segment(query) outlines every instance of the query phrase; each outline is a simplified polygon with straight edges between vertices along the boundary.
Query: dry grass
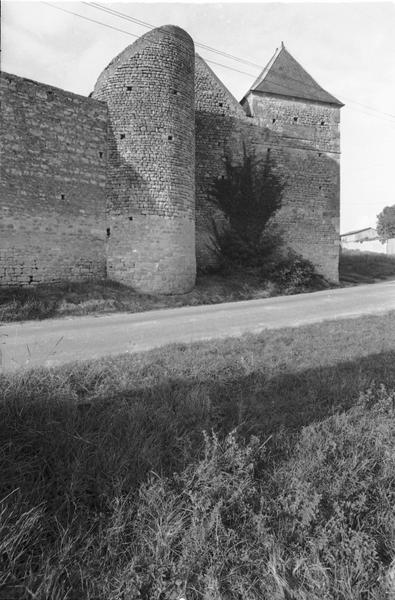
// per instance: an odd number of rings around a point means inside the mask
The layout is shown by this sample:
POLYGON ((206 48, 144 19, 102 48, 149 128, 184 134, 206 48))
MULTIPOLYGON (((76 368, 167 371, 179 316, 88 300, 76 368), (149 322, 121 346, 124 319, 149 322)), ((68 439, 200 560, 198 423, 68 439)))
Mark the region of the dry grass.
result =
POLYGON ((393 483, 395 370, 395 313, 252 335, 238 339, 167 347, 138 355, 117 357, 51 369, 27 371, 0 377, 0 471, 0 556, 0 598, 4 600, 102 600, 158 600, 185 597, 189 600, 319 600, 389 600, 391 562, 395 554, 391 490, 393 483), (360 390, 370 389, 359 401, 360 390))
POLYGON ((254 282, 233 277, 222 277, 218 275, 205 275, 200 277, 194 290, 187 294, 181 294, 170 296, 141 294, 119 283, 107 280, 96 282, 68 283, 49 285, 39 285, 34 288, 14 288, 0 289, 0 321, 4 322, 21 320, 49 318, 70 315, 82 315, 96 313, 127 312, 133 313, 162 308, 171 308, 191 305, 210 304, 228 301, 234 301, 260 297, 268 297, 274 293, 274 286, 258 287, 254 282))
MULTIPOLYGON (((117 312, 139 312, 163 308, 172 308, 191 305, 210 304, 262 298, 293 293, 314 291, 329 286, 323 280, 315 279, 307 285, 295 286, 292 282, 280 284, 275 277, 273 282, 252 269, 248 272, 244 269, 230 272, 203 274, 198 275, 196 287, 190 293, 171 296, 141 294, 119 283, 107 280, 95 282, 65 283, 50 285, 42 285, 32 288, 0 288, 0 322, 50 318, 71 315, 99 314, 117 312)), ((340 280, 343 285, 369 283, 395 277, 395 258, 386 255, 343 251, 340 260, 340 280)))
POLYGON ((342 283, 358 284, 359 283, 374 283, 378 281, 395 278, 395 256, 377 253, 353 251, 351 250, 344 250, 341 252, 339 265, 340 275, 340 279, 342 283))
MULTIPOLYGON (((129 312, 133 313, 157 309, 206 304, 211 304, 269 297, 287 293, 286 287, 269 281, 265 282, 254 273, 246 273, 240 270, 230 273, 202 274, 198 276, 195 288, 187 294, 165 295, 151 295, 138 293, 132 289, 116 282, 107 280, 95 282, 73 282, 49 285, 39 285, 33 288, 0 288, 0 322, 50 318, 69 315, 78 315, 120 312, 129 312)), ((315 284, 310 286, 302 286, 299 290, 292 287, 292 293, 312 291, 322 289, 322 285, 315 284)))

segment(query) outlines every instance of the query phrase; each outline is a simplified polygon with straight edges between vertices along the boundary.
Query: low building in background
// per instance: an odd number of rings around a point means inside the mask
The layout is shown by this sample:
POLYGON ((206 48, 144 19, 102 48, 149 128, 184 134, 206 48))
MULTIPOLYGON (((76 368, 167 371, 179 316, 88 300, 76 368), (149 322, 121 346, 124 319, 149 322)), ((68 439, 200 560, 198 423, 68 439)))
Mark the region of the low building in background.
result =
POLYGON ((342 249, 353 250, 364 252, 370 252, 390 254, 395 254, 395 237, 384 242, 380 241, 376 228, 368 227, 367 228, 356 230, 341 234, 341 245, 342 249))

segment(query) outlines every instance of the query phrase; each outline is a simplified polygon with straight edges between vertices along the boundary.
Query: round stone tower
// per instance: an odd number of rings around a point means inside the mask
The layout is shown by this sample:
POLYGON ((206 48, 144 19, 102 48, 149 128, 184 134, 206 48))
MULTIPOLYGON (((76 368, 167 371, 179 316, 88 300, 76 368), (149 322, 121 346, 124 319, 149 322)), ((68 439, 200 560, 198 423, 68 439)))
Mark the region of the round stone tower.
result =
POLYGON ((168 25, 148 32, 116 57, 101 74, 94 89, 93 97, 107 102, 109 113, 108 174, 107 193, 107 276, 145 293, 185 293, 194 286, 196 272, 195 249, 195 208, 194 69, 194 45, 190 36, 182 29, 168 25))

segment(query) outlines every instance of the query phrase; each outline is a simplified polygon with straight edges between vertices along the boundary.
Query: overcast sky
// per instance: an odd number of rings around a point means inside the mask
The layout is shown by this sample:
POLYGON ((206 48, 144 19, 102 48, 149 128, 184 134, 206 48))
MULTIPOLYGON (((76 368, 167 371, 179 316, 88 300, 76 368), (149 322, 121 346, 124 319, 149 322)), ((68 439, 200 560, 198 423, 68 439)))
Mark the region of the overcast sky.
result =
MULTIPOLYGON (((282 40, 290 52, 318 83, 347 105, 341 110, 341 232, 376 225, 376 215, 386 206, 395 204, 394 178, 395 156, 395 3, 329 3, 266 3, 138 3, 97 1, 101 4, 156 26, 173 23, 186 29, 194 40, 264 67, 282 40)), ((112 58, 137 38, 63 12, 40 2, 21 2, 14 0, 2 2, 2 70, 85 95, 90 93, 99 74, 112 58)), ((210 63, 212 68, 239 101, 261 71, 259 67, 241 63, 197 47, 197 51, 205 58, 245 72, 241 73, 210 63)), ((110 15, 83 2, 59 2, 51 0, 56 6, 140 36, 147 31, 146 27, 110 15)))

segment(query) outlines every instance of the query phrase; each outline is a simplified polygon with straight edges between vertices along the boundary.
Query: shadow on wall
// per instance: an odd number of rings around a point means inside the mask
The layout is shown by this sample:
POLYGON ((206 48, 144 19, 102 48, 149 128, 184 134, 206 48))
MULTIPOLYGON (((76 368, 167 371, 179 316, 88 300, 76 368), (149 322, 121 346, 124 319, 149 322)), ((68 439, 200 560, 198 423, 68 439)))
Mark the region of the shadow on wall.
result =
POLYGON ((339 193, 339 163, 334 155, 314 149, 296 138, 289 138, 285 147, 283 136, 259 125, 255 120, 248 118, 242 119, 205 111, 196 111, 196 237, 198 266, 203 269, 215 266, 217 261, 213 239, 213 218, 220 227, 227 222, 209 200, 210 190, 217 179, 226 177, 226 161, 228 157, 234 165, 241 165, 243 160, 243 149, 245 145, 248 154, 256 156, 258 160, 270 159, 274 172, 285 184, 282 200, 282 206, 273 220, 275 227, 282 230, 284 243, 317 266, 318 270, 329 279, 338 281, 339 193))
POLYGON ((145 179, 134 169, 131 158, 130 163, 122 157, 118 148, 117 140, 111 124, 109 124, 108 141, 108 171, 106 191, 107 199, 107 220, 111 214, 116 217, 121 216, 128 218, 129 213, 147 212, 152 205, 154 200, 149 190, 149 186, 145 179))
POLYGON ((138 262, 138 238, 135 225, 141 215, 147 214, 153 202, 148 184, 132 165, 132 161, 128 162, 121 154, 118 148, 118 144, 111 124, 109 124, 108 139, 108 168, 106 186, 107 203, 106 208, 106 220, 107 242, 106 246, 107 268, 107 274, 110 279, 121 280, 129 278, 133 279, 133 273, 138 262))
POLYGON ((122 139, 110 127, 109 136, 109 157, 107 187, 107 209, 106 213, 107 225, 107 273, 109 278, 146 293, 184 293, 190 291, 195 283, 196 269, 194 235, 195 223, 189 216, 181 214, 178 206, 179 198, 170 184, 164 191, 159 182, 154 181, 158 174, 148 172, 142 177, 134 165, 134 148, 122 148, 122 139))

